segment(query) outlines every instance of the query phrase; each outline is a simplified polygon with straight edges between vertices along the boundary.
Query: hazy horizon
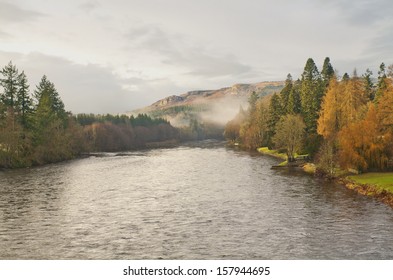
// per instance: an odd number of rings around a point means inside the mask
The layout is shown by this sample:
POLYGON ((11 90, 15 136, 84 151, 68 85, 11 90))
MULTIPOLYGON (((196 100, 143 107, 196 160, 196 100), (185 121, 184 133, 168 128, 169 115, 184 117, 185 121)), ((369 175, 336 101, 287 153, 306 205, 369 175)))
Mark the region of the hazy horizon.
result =
POLYGON ((391 33, 393 5, 387 0, 350 2, 341 0, 326 1, 248 1, 232 0, 222 3, 204 0, 189 2, 174 0, 165 1, 115 0, 110 2, 97 0, 56 2, 41 0, 0 0, 0 62, 2 68, 10 61, 27 74, 32 92, 44 73, 55 84, 68 110, 74 113, 122 113, 146 106, 169 95, 178 95, 193 90, 217 89, 235 84, 285 80, 287 74, 291 73, 295 79, 299 77, 308 58, 312 57, 321 70, 324 57, 330 57, 332 65, 340 74, 351 73, 356 68, 359 76, 370 67, 376 77, 380 63, 391 64, 393 37, 391 33))

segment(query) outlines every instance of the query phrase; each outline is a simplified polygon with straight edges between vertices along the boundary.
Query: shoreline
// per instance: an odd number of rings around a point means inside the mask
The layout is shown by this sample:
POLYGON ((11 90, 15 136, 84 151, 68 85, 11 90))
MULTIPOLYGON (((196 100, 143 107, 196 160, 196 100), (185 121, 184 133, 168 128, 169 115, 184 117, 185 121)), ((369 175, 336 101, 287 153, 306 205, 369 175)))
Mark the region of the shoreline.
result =
POLYGON ((390 192, 377 186, 372 185, 368 184, 362 184, 350 179, 337 177, 337 178, 332 179, 341 185, 345 186, 346 188, 354 191, 358 193, 359 194, 377 199, 377 200, 386 204, 393 208, 393 193, 390 192))
MULTIPOLYGON (((315 163, 309 162, 302 166, 298 166, 302 172, 316 176, 318 176, 326 180, 330 180, 341 185, 350 190, 357 192, 358 194, 374 198, 383 203, 393 208, 393 193, 386 190, 381 187, 376 186, 371 184, 364 184, 360 183, 348 178, 347 175, 334 177, 328 177, 321 175, 317 175, 316 170, 315 163)), ((258 148, 257 151, 263 155, 270 156, 279 159, 283 159, 284 154, 280 154, 274 150, 268 150, 265 148, 258 148)), ((286 161, 278 165, 277 167, 281 167, 294 168, 294 166, 286 165, 286 161)), ((276 169, 274 166, 271 167, 276 169)))

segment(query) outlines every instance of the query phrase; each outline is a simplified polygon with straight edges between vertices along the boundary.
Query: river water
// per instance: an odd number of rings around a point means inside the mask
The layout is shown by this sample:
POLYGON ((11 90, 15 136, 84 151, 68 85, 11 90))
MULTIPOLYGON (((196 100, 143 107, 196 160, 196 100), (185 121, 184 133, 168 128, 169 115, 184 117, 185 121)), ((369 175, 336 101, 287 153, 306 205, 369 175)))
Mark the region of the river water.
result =
POLYGON ((272 170, 271 166, 278 163, 276 159, 227 148, 220 142, 202 142, 169 149, 161 149, 115 154, 109 153, 47 166, 20 170, 0 171, 0 259, 346 259, 393 259, 393 209, 371 198, 361 196, 340 186, 320 181, 298 172, 272 170))

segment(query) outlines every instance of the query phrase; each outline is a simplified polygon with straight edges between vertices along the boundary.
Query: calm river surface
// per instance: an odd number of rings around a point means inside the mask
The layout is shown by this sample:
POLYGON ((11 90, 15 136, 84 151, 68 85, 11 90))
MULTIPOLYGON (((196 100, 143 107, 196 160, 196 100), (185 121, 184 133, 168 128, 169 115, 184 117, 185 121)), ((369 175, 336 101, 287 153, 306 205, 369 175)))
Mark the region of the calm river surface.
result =
POLYGON ((0 172, 0 259, 240 259, 393 259, 393 209, 372 199, 361 196, 340 186, 322 182, 300 173, 269 169, 278 162, 272 158, 229 149, 222 142, 204 142, 170 149, 162 149, 116 154, 107 154, 36 168, 0 172))

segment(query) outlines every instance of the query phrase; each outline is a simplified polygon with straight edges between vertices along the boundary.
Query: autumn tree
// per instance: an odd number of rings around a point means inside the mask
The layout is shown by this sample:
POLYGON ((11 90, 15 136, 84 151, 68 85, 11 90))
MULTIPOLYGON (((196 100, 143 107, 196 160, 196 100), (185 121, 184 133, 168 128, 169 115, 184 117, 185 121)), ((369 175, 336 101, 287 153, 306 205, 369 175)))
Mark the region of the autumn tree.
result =
POLYGON ((357 76, 356 69, 353 75, 348 81, 344 82, 344 88, 342 93, 341 100, 339 101, 342 114, 342 119, 345 123, 340 126, 344 126, 346 122, 347 123, 351 123, 361 118, 364 113, 366 109, 367 98, 365 90, 362 79, 357 76))
POLYGON ((377 120, 376 108, 374 104, 370 104, 365 119, 354 122, 343 128, 340 132, 338 136, 340 150, 339 153, 341 166, 345 168, 353 168, 361 171, 374 170, 381 170, 386 169, 390 154, 390 152, 387 148, 392 140, 391 134, 382 135, 380 131, 378 119, 377 120))
POLYGON ((342 127, 343 125, 343 118, 341 108, 342 97, 343 91, 343 86, 339 82, 335 76, 332 77, 330 81, 327 92, 322 101, 320 113, 318 120, 317 133, 321 135, 326 139, 333 139, 342 127))
POLYGON ((297 115, 286 115, 280 119, 276 126, 276 132, 273 138, 273 141, 276 147, 282 149, 282 148, 286 150, 288 161, 293 161, 295 157, 295 153, 301 149, 304 133, 305 125, 301 116, 297 115))

